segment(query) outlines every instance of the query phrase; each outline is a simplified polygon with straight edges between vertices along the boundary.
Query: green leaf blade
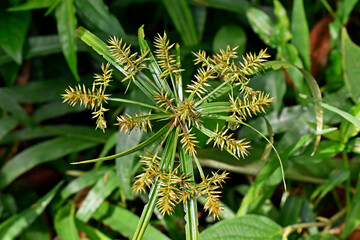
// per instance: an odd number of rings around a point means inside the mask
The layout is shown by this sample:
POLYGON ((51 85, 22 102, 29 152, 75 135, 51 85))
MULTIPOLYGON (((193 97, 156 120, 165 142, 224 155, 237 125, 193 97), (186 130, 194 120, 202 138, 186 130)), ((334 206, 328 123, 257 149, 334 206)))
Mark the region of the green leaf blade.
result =
POLYGON ((76 11, 73 0, 64 0, 56 7, 55 14, 56 19, 57 23, 57 26, 63 53, 70 69, 73 75, 77 81, 80 81, 80 78, 78 74, 77 67, 77 52, 76 35, 76 31, 77 23, 75 15, 76 11))

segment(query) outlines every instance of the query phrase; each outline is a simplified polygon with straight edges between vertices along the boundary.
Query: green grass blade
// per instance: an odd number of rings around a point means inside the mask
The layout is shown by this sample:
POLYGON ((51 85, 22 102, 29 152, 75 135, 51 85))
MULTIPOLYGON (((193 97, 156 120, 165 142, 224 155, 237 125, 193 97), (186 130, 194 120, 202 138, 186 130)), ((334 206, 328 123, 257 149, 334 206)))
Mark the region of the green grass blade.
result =
POLYGON ((21 232, 32 224, 39 215, 43 212, 46 207, 54 197, 57 192, 62 184, 62 183, 57 184, 53 189, 44 196, 38 200, 35 204, 19 213, 14 215, 1 223, 0 226, 0 239, 4 240, 8 240, 15 239, 21 232))
POLYGON ((12 117, 8 116, 5 116, 0 119, 0 140, 9 133, 11 129, 12 129, 18 124, 18 120, 12 117))
POLYGON ((190 0, 191 3, 205 5, 203 6, 208 7, 225 10, 227 11, 239 13, 243 15, 245 14, 251 5, 251 3, 247 0, 235 0, 237 1, 231 0, 190 0))
POLYGON ((0 88, 0 108, 9 112, 17 119, 22 122, 28 125, 33 126, 34 124, 33 120, 29 117, 25 111, 11 95, 3 90, 4 89, 0 88))
POLYGON ((321 106, 326 109, 339 115, 342 117, 346 120, 358 127, 360 127, 360 120, 355 117, 347 112, 344 111, 328 104, 326 103, 320 102, 315 99, 309 97, 305 95, 299 95, 303 98, 311 101, 321 106))
POLYGON ((359 173, 357 184, 355 195, 353 197, 352 202, 350 206, 348 206, 347 214, 345 223, 345 227, 340 237, 340 239, 346 239, 350 234, 356 227, 360 222, 360 175, 359 173))
MULTIPOLYGON (((113 204, 103 202, 95 213, 93 217, 97 220, 101 222, 105 225, 109 227, 113 230, 120 233, 125 237, 130 238, 135 231, 137 222, 139 221, 139 217, 132 212, 126 209, 117 206, 113 204)), ((149 225, 147 230, 144 235, 142 239, 145 240, 169 240, 169 238, 162 233, 151 225, 149 225)))
POLYGON ((21 65, 23 57, 23 49, 26 38, 27 32, 30 24, 31 18, 30 12, 8 12, 6 8, 6 4, 1 6, 0 13, 0 44, 1 48, 5 51, 8 56, 18 64, 21 65))
POLYGON ((75 224, 74 214, 75 210, 75 204, 73 203, 69 203, 63 207, 58 210, 55 216, 54 222, 54 226, 59 238, 59 239, 74 240, 80 240, 80 238, 78 235, 78 231, 75 224))
MULTIPOLYGON (((317 133, 322 131, 323 123, 323 110, 321 105, 319 104, 322 100, 321 92, 319 87, 316 81, 310 73, 305 70, 294 65, 286 62, 276 61, 270 61, 265 63, 264 69, 266 70, 270 69, 275 70, 277 70, 285 68, 295 68, 299 70, 303 75, 311 91, 313 98, 317 100, 318 103, 317 103, 315 107, 316 115, 316 129, 317 133)), ((320 142, 321 136, 322 135, 318 135, 316 138, 315 143, 313 154, 314 154, 320 142)))
POLYGON ((52 0, 30 0, 24 3, 7 9, 7 11, 25 11, 37 9, 48 8, 51 4, 52 0))
POLYGON ((58 31, 62 48, 63 53, 70 69, 76 80, 79 82, 80 80, 77 69, 77 54, 76 33, 77 21, 75 16, 76 12, 73 0, 64 0, 56 7, 55 14, 58 31))
POLYGON ((350 38, 345 28, 342 28, 342 65, 344 70, 343 74, 345 82, 345 86, 346 86, 352 98, 355 103, 359 102, 360 98, 360 86, 358 76, 359 78, 360 70, 359 66, 360 62, 360 47, 355 44, 350 38))
MULTIPOLYGON (((242 216, 248 213, 255 211, 271 196, 273 192, 276 187, 282 180, 282 178, 279 165, 276 157, 269 160, 265 166, 258 175, 254 182, 245 196, 237 213, 237 216, 242 216)), ((315 136, 311 134, 303 137, 295 144, 287 148, 279 154, 280 156, 284 165, 285 165, 289 157, 298 149, 315 136)))
POLYGON ((291 41, 292 41, 293 45, 296 47, 303 62, 305 70, 310 71, 310 45, 309 40, 310 42, 309 30, 307 21, 304 7, 303 0, 295 0, 293 5, 292 14, 291 29, 293 37, 291 41))
MULTIPOLYGON (((190 199, 188 199, 184 205, 185 216, 186 226, 185 224, 186 239, 200 239, 199 237, 198 224, 198 216, 197 205, 195 196, 190 199)), ((186 153, 185 152, 184 148, 183 147, 180 151, 180 155, 181 171, 189 176, 191 176, 191 180, 194 184, 194 173, 192 163, 190 156, 186 153)))
POLYGON ((158 139, 166 133, 171 131, 173 127, 168 124, 167 123, 164 127, 159 130, 159 131, 149 138, 135 147, 121 153, 119 153, 114 155, 88 160, 78 162, 74 162, 71 164, 79 164, 90 163, 94 162, 110 160, 120 157, 125 156, 132 153, 144 148, 158 139))
MULTIPOLYGON (((84 42, 91 47, 100 55, 106 60, 112 64, 112 65, 126 76, 123 66, 119 65, 116 61, 115 57, 111 55, 107 45, 101 40, 96 36, 86 29, 82 27, 77 28, 77 33, 80 39, 84 42)), ((155 89, 153 84, 149 78, 147 76, 140 72, 140 73, 136 74, 137 81, 134 81, 134 84, 138 87, 153 101, 153 97, 155 89)))
POLYGON ((99 179, 95 185, 89 192, 82 203, 81 207, 77 210, 76 214, 76 218, 84 222, 87 222, 103 201, 119 186, 117 175, 114 171, 110 170, 104 174, 104 176, 99 179))
POLYGON ((81 231, 85 232, 88 239, 105 240, 111 240, 111 238, 110 238, 102 232, 95 228, 82 222, 79 220, 75 219, 75 221, 77 228, 81 231))
MULTIPOLYGON (((155 208, 156 203, 158 196, 157 196, 160 185, 160 181, 156 181, 153 185, 149 194, 149 202, 145 205, 136 229, 136 231, 132 238, 134 240, 138 240, 142 239, 149 224, 149 222, 155 208)), ((167 138, 165 147, 162 154, 160 165, 160 169, 169 169, 170 164, 174 162, 177 145, 178 134, 178 130, 170 133, 168 138, 167 138)))
POLYGON ((74 138, 70 137, 61 137, 58 138, 39 143, 21 152, 12 158, 8 163, 4 165, 0 171, 0 189, 3 189, 19 176, 37 165, 57 159, 58 159, 71 153, 77 152, 99 145, 95 142, 88 142, 81 139, 74 138))
POLYGON ((63 200, 64 200, 71 196, 71 195, 76 193, 87 187, 89 187, 97 182, 99 179, 104 177, 105 173, 109 171, 110 169, 111 168, 107 167, 104 166, 99 168, 90 170, 79 177, 73 180, 61 190, 60 195, 63 200))
POLYGON ((186 0, 164 0, 162 1, 165 6, 167 10, 167 11, 172 19, 177 30, 180 34, 186 46, 192 46, 198 44, 198 38, 193 18, 191 12, 187 3, 186 0))
POLYGON ((109 34, 121 37, 126 39, 126 34, 123 28, 118 20, 114 15, 110 13, 108 7, 103 0, 76 0, 75 2, 77 7, 77 11, 80 13, 80 17, 95 26, 99 29, 109 34))

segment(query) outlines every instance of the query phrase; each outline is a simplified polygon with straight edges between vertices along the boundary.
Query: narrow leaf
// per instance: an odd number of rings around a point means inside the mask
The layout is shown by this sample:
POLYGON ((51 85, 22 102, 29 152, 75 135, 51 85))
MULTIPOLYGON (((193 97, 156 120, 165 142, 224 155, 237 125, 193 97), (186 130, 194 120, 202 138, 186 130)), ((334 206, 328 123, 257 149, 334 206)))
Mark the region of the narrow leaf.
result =
POLYGON ((24 11, 36 9, 48 8, 51 4, 53 0, 30 0, 26 2, 17 6, 6 9, 9 11, 24 11))
POLYGON ((75 209, 75 204, 73 203, 69 203, 63 207, 58 210, 55 216, 54 222, 54 226, 59 238, 59 239, 74 240, 80 240, 77 229, 75 223, 74 217, 75 209))
POLYGON ((191 12, 187 3, 186 0, 162 0, 163 4, 165 5, 166 9, 173 21, 177 30, 180 34, 183 40, 185 45, 190 46, 192 46, 198 44, 198 39, 194 22, 191 12))
POLYGON ((19 176, 34 167, 42 163, 48 162, 62 157, 68 154, 79 151, 96 146, 99 143, 91 142, 87 142, 81 139, 74 138, 70 137, 62 137, 42 142, 35 145, 21 152, 13 157, 8 163, 4 165, 0 171, 0 190, 7 186, 19 176))
POLYGON ((59 35, 63 53, 68 65, 76 80, 80 81, 77 69, 77 52, 76 35, 76 31, 77 23, 75 13, 76 12, 73 0, 64 0, 56 7, 55 14, 57 23, 57 27, 59 35))
POLYGON ((170 132, 171 131, 173 127, 167 124, 156 133, 152 136, 146 140, 135 147, 121 153, 105 157, 77 162, 73 162, 72 164, 79 164, 95 162, 102 161, 110 160, 124 156, 135 152, 141 149, 142 149, 155 141, 165 134, 166 132, 170 132))
POLYGON ((0 108, 11 113, 15 118, 21 122, 25 123, 28 125, 32 126, 34 125, 33 120, 29 117, 25 111, 11 95, 6 92, 1 88, 0 89, 0 108))
POLYGON ((303 0, 295 0, 293 5, 292 14, 291 28, 293 37, 292 40, 293 45, 296 47, 303 62, 305 70, 310 71, 310 47, 309 40, 310 42, 309 30, 307 21, 304 7, 303 0))
POLYGON ((88 238, 88 239, 105 240, 112 240, 109 237, 99 230, 78 220, 76 220, 76 225, 79 230, 85 232, 88 238))
POLYGON ((19 213, 14 215, 6 220, 0 224, 0 239, 5 240, 10 240, 14 239, 25 229, 30 226, 32 222, 34 222, 37 217, 41 214, 53 198, 62 184, 62 182, 57 185, 49 192, 44 196, 38 200, 35 204, 19 213))
POLYGON ((81 207, 78 210, 76 214, 76 218, 84 222, 87 222, 98 208, 103 201, 118 187, 118 179, 114 171, 109 171, 104 174, 104 176, 98 180, 96 184, 89 192, 82 203, 81 207))
POLYGON ((23 52, 23 48, 25 41, 31 18, 30 12, 8 12, 3 5, 0 8, 0 46, 17 64, 21 64, 22 60, 23 52))
POLYGON ((350 207, 349 205, 348 208, 345 224, 345 227, 340 237, 341 239, 345 239, 355 228, 360 222, 360 175, 359 173, 358 179, 355 196, 354 194, 350 207))
MULTIPOLYGON (((321 102, 322 100, 321 92, 319 87, 316 81, 312 76, 310 73, 303 69, 289 63, 278 61, 270 61, 265 63, 265 69, 271 69, 276 70, 286 68, 297 68, 303 75, 311 91, 312 96, 316 99, 317 103, 315 107, 316 113, 316 129, 317 133, 322 131, 323 123, 323 111, 321 102)), ((315 143, 313 154, 314 154, 320 142, 321 136, 322 135, 318 135, 316 138, 315 143)))
POLYGON ((81 17, 90 22, 98 28, 108 34, 114 35, 119 37, 126 38, 126 35, 124 30, 117 18, 109 11, 108 7, 103 0, 76 0, 75 3, 77 7, 77 11, 81 13, 81 17))
POLYGON ((354 102, 357 103, 360 98, 360 85, 358 79, 359 74, 360 76, 360 47, 354 44, 351 40, 345 28, 342 28, 342 54, 344 74, 345 84, 354 102))
MULTIPOLYGON (((121 208, 115 205, 104 202, 95 213, 93 217, 97 220, 100 221, 115 231, 119 232, 124 236, 130 238, 135 231, 135 227, 137 222, 139 221, 139 217, 127 209, 121 208)), ((168 240, 169 238, 159 231, 150 225, 149 225, 147 230, 144 235, 142 239, 145 240, 168 240)))

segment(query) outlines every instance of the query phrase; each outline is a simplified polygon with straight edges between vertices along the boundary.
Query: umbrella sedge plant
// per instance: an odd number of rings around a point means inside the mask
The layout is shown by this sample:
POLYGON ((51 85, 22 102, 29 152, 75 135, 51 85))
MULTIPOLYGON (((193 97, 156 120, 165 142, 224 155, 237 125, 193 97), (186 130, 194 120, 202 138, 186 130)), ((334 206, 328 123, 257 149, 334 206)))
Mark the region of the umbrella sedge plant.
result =
POLYGON ((273 146, 261 133, 246 123, 248 119, 260 113, 265 113, 265 109, 274 101, 269 94, 254 89, 249 86, 252 77, 261 74, 264 62, 270 57, 264 49, 256 54, 250 53, 239 58, 235 48, 226 47, 217 54, 210 55, 202 50, 194 53, 194 63, 197 67, 195 75, 188 86, 183 85, 181 62, 179 45, 170 43, 165 32, 154 39, 154 54, 145 39, 143 28, 139 28, 139 37, 140 53, 133 53, 129 45, 117 37, 111 37, 106 44, 81 26, 78 30, 79 37, 107 60, 108 64, 102 64, 102 74, 95 74, 92 90, 83 86, 69 87, 63 95, 63 100, 73 106, 78 103, 93 111, 93 116, 96 120, 96 127, 104 131, 108 127, 105 119, 106 105, 109 101, 140 105, 149 109, 146 113, 140 112, 135 115, 121 115, 117 117, 117 124, 122 132, 128 133, 132 131, 152 131, 153 123, 162 124, 161 128, 150 137, 135 147, 124 152, 110 156, 75 163, 86 163, 114 159, 141 150, 145 153, 141 156, 143 172, 137 176, 133 186, 134 192, 141 193, 149 189, 149 201, 145 206, 133 239, 141 239, 156 206, 161 214, 172 214, 177 204, 184 204, 186 239, 199 239, 196 198, 204 197, 204 211, 218 219, 223 207, 220 202, 222 185, 228 177, 228 173, 217 171, 209 175, 205 175, 197 157, 198 144, 195 129, 208 138, 206 144, 228 152, 238 160, 249 155, 250 142, 245 139, 235 139, 231 126, 247 126, 258 132, 273 146), (111 66, 125 74, 122 81, 128 85, 135 84, 149 99, 148 104, 126 99, 112 98, 106 91, 112 80, 112 72, 111 66), (224 127, 217 126, 213 129, 207 128, 204 123, 210 119, 227 122, 224 127), (145 148, 154 142, 158 143, 153 152, 145 148), (195 181, 193 163, 199 173, 200 179, 195 181), (226 97, 228 101, 219 101, 219 96, 226 97))

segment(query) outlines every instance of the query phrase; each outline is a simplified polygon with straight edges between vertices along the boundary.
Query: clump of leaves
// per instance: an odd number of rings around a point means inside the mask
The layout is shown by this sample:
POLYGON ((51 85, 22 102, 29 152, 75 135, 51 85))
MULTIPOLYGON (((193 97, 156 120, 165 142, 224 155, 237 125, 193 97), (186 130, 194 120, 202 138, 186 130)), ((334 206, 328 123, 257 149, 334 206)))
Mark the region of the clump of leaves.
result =
POLYGON ((197 222, 196 197, 205 196, 204 210, 218 219, 223 206, 219 202, 222 184, 228 176, 227 172, 214 172, 209 176, 205 176, 197 158, 198 141, 194 129, 200 132, 208 137, 207 144, 213 143, 213 147, 218 147, 227 151, 236 158, 243 158, 249 154, 250 142, 245 139, 235 139, 229 126, 238 125, 247 125, 245 121, 255 115, 264 112, 266 107, 273 102, 268 93, 255 90, 248 85, 252 77, 261 73, 263 64, 269 56, 264 49, 257 54, 248 54, 239 59, 236 49, 228 47, 217 54, 209 55, 204 51, 194 53, 195 58, 194 62, 198 67, 193 79, 185 89, 183 85, 179 45, 169 43, 166 33, 156 36, 154 44, 156 49, 154 57, 144 37, 143 29, 139 29, 139 42, 141 49, 141 53, 132 53, 129 46, 115 37, 109 39, 108 46, 82 27, 78 31, 81 38, 98 52, 102 54, 109 63, 102 67, 103 75, 96 75, 92 90, 79 86, 74 89, 70 87, 63 96, 64 101, 74 105, 79 102, 83 105, 93 110, 94 118, 97 118, 97 127, 103 130, 107 127, 103 112, 108 111, 102 106, 109 101, 137 104, 149 108, 149 113, 145 114, 140 112, 134 116, 122 115, 117 117, 117 123, 120 127, 120 131, 129 132, 133 130, 151 131, 155 121, 163 125, 161 129, 138 146, 122 153, 106 157, 82 162, 92 162, 113 159, 142 149, 154 142, 158 142, 157 148, 152 152, 145 150, 146 155, 141 157, 144 172, 137 176, 133 188, 135 192, 145 192, 146 188, 151 188, 149 202, 145 208, 136 233, 134 239, 141 238, 155 206, 157 206, 161 214, 171 214, 177 204, 184 203, 188 227, 186 227, 187 234, 197 234, 197 222), (110 63, 125 75, 124 81, 136 84, 149 98, 149 104, 125 99, 112 98, 105 92, 111 78, 110 63), (205 123, 210 119, 215 119, 221 122, 227 121, 228 125, 221 127, 217 125, 215 129, 206 128, 205 123), (195 183, 192 162, 195 162, 201 178, 201 182, 195 183), (228 96, 228 101, 219 101, 219 96, 228 96), (179 153, 179 161, 174 157, 179 153), (147 75, 142 72, 149 71, 147 75))

